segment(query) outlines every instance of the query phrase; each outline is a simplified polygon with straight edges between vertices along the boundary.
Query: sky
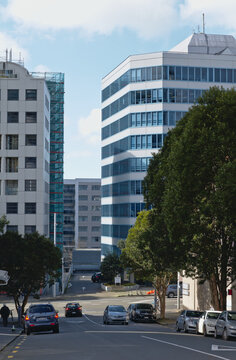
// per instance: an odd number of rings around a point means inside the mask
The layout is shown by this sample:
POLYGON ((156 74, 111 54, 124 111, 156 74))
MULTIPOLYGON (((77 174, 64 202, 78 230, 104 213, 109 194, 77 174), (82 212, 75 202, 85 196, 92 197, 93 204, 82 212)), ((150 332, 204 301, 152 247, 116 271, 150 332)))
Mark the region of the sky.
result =
POLYGON ((230 34, 236 36, 236 0, 230 0, 98 0, 0 0, 0 57, 4 57, 6 49, 12 49, 14 58, 19 59, 19 53, 24 60, 24 66, 30 71, 42 71, 61 72, 65 73, 65 114, 64 175, 65 179, 82 178, 97 178, 101 176, 100 162, 101 84, 102 78, 130 55, 169 50, 194 32, 202 31, 202 13, 205 13, 205 25, 206 33, 217 34, 230 34))

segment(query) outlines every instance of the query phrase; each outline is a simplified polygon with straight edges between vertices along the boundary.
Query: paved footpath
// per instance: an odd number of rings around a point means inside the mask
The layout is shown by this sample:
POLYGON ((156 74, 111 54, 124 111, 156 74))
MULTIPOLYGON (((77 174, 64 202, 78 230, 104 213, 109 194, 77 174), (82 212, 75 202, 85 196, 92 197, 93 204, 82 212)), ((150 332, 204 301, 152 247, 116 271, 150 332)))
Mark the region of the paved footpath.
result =
POLYGON ((7 327, 3 327, 2 320, 0 320, 0 352, 8 345, 13 341, 15 340, 15 338, 19 336, 22 332, 22 328, 15 327, 15 324, 13 329, 12 327, 12 323, 13 324, 11 321, 9 322, 7 327))

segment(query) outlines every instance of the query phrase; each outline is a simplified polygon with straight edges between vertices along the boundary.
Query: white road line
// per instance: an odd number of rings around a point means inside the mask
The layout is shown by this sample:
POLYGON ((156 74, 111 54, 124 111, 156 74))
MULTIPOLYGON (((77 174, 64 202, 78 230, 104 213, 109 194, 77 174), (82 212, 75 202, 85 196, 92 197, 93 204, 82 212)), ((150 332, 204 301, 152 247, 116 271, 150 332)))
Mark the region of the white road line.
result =
POLYGON ((212 346, 211 350, 214 351, 236 351, 236 347, 230 346, 216 345, 212 345, 212 346))
POLYGON ((103 324, 96 322, 88 318, 88 317, 84 312, 83 316, 84 315, 86 319, 92 323, 93 323, 100 326, 105 326, 103 324))
POLYGON ((132 330, 128 330, 126 326, 125 330, 87 330, 84 332, 89 333, 107 333, 111 334, 112 333, 117 334, 115 333, 126 334, 152 334, 171 335, 175 335, 179 336, 179 334, 177 334, 169 332, 159 332, 149 331, 145 331, 139 330, 141 331, 132 330))
POLYGON ((216 355, 202 351, 188 347, 184 346, 169 342, 153 338, 145 336, 142 336, 142 338, 143 338, 154 341, 162 343, 169 345, 170 345, 181 348, 195 352, 210 356, 216 358, 224 360, 230 360, 230 359, 216 355))

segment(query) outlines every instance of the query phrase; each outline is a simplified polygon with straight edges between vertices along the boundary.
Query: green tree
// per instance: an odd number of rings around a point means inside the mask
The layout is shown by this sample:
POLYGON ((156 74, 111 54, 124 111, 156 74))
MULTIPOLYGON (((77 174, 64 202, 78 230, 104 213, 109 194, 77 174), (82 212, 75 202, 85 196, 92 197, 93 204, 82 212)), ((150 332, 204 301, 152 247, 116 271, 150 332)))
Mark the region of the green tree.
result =
POLYGON ((161 152, 153 157, 144 185, 146 202, 154 207, 161 206, 171 242, 178 252, 181 265, 188 275, 209 281, 213 307, 217 310, 224 310, 226 306, 226 300, 227 286, 236 278, 236 249, 234 245, 236 230, 236 140, 236 91, 212 88, 199 99, 199 103, 193 106, 185 116, 169 134, 161 152))
POLYGON ((14 232, 7 232, 0 236, 0 249, 1 247, 0 257, 1 269, 7 270, 10 277, 8 284, 5 288, 9 296, 14 298, 16 309, 21 305, 23 311, 31 294, 35 294, 40 288, 45 287, 48 283, 52 284, 54 280, 58 278, 60 274, 61 262, 61 253, 59 249, 55 247, 51 240, 44 237, 37 233, 27 234, 24 237, 14 232), (23 296, 22 304, 20 304, 20 297, 23 296))
POLYGON ((0 217, 0 233, 1 235, 4 231, 6 225, 9 224, 9 220, 8 222, 7 219, 5 215, 4 215, 0 217))
POLYGON ((110 253, 106 255, 106 256, 103 260, 100 267, 101 273, 102 271, 104 281, 110 282, 112 283, 114 282, 114 278, 115 276, 123 271, 123 267, 122 267, 120 259, 118 255, 113 253, 110 253))
POLYGON ((161 214, 156 210, 143 211, 139 213, 134 226, 130 229, 126 240, 125 247, 122 251, 121 258, 124 266, 131 268, 137 278, 145 279, 151 281, 156 289, 160 303, 160 317, 165 319, 165 309, 166 289, 177 270, 178 259, 176 259, 175 254, 170 244, 166 227, 161 214))

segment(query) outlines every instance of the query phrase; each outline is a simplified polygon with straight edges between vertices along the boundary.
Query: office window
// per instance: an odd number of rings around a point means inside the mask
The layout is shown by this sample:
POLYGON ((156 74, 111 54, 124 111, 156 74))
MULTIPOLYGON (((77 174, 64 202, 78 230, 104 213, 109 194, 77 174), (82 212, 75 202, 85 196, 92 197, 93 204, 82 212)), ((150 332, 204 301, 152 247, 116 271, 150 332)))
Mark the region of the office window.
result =
POLYGON ((95 206, 92 206, 91 209, 93 211, 100 211, 101 210, 101 206, 97 206, 99 205, 95 206))
POLYGON ((92 221, 96 221, 97 222, 101 220, 101 217, 99 216, 92 216, 92 221))
POLYGON ((47 139, 45 137, 45 149, 48 153, 49 151, 49 143, 47 139))
POLYGON ((87 201, 88 199, 88 195, 79 195, 79 197, 78 197, 80 201, 87 201))
POLYGON ((78 218, 79 222, 87 222, 88 220, 88 216, 79 216, 78 218))
POLYGON ((30 169, 36 168, 37 162, 37 158, 35 157, 26 157, 25 160, 25 168, 32 168, 30 169))
POLYGON ((28 123, 37 123, 37 112, 26 112, 25 115, 25 122, 28 123))
POLYGON ((7 115, 7 123, 18 123, 19 121, 19 113, 17 112, 8 112, 7 115))
POLYGON ((92 201, 100 201, 101 197, 99 195, 96 195, 92 196, 92 201))
POLYGON ((92 237, 92 241, 95 242, 100 242, 100 237, 92 237))
POLYGON ((99 232, 100 230, 100 226, 92 226, 92 232, 99 232))
POLYGON ((26 204, 25 202, 25 214, 36 214, 36 203, 27 202, 26 204))
POLYGON ((18 191, 18 180, 6 180, 5 183, 5 195, 17 195, 18 191))
POLYGON ((12 158, 8 157, 10 158, 6 158, 6 172, 18 172, 18 158, 12 158))
POLYGON ((6 135, 6 149, 9 150, 18 150, 18 135, 6 135))
POLYGON ((85 242, 89 239, 85 236, 81 237, 79 237, 79 242, 85 242))
POLYGON ((16 232, 18 232, 18 226, 16 225, 7 225, 7 231, 16 232))
POLYGON ((87 232, 88 231, 88 227, 86 226, 79 226, 78 228, 79 232, 87 232))
POLYGON ((15 101, 19 100, 19 90, 17 89, 8 89, 8 100, 10 101, 14 100, 12 101, 15 101))
POLYGON ((88 206, 82 205, 83 206, 79 206, 79 211, 88 211, 88 206))
POLYGON ((17 214, 18 212, 18 203, 16 202, 8 202, 10 203, 6 203, 6 213, 9 214, 17 214))
POLYGON ((49 101, 46 95, 45 96, 45 105, 48 111, 49 111, 49 101))
POLYGON ((37 181, 33 179, 27 179, 29 180, 25 180, 25 191, 36 191, 37 189, 37 181))
POLYGON ((28 100, 37 100, 37 90, 35 89, 27 89, 25 93, 25 99, 28 100))
POLYGON ((33 134, 29 134, 25 135, 25 145, 28 146, 36 146, 37 144, 37 135, 33 134))
POLYGON ((79 190, 87 190, 88 188, 88 186, 86 185, 79 185, 79 190))
POLYGON ((26 234, 30 234, 36 232, 36 226, 34 225, 26 225, 24 228, 25 235, 26 234))
POLYGON ((49 121, 45 115, 45 126, 48 131, 49 131, 49 121))
POLYGON ((101 188, 101 186, 99 185, 92 185, 92 190, 100 190, 101 188))

